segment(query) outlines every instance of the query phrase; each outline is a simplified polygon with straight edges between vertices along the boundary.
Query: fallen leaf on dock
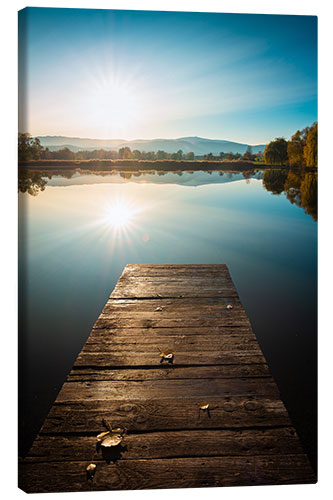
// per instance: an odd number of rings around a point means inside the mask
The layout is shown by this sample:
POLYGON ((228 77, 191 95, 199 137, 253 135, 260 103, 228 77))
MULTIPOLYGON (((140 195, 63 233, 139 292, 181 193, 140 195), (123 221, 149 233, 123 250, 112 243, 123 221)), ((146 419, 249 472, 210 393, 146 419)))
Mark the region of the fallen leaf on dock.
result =
POLYGON ((96 470, 96 465, 94 464, 90 464, 86 467, 86 471, 90 478, 93 478, 94 475, 96 470))
POLYGON ((169 359, 174 356, 174 353, 169 349, 166 350, 161 352, 160 356, 165 358, 168 359, 169 359))
POLYGON ((174 354, 172 350, 168 349, 167 349, 163 351, 160 350, 161 363, 164 359, 165 360, 169 362, 172 362, 174 357, 174 354))
POLYGON ((233 306, 230 304, 229 303, 226 307, 227 310, 229 310, 233 309, 233 306))
POLYGON ((162 311, 162 307, 157 307, 155 310, 155 312, 159 312, 162 311))
POLYGON ((97 436, 97 441, 100 442, 108 436, 110 435, 110 431, 106 431, 104 432, 103 432, 98 435, 97 436))
POLYGON ((205 402, 201 404, 200 405, 200 410, 205 411, 209 409, 209 404, 205 402))
POLYGON ((123 438, 124 437, 120 434, 113 434, 109 433, 109 436, 106 436, 101 442, 101 446, 104 447, 109 447, 116 446, 120 444, 123 438))
POLYGON ((125 430, 120 428, 114 428, 113 430, 109 423, 110 429, 111 430, 103 432, 98 435, 97 436, 97 442, 103 447, 109 447, 116 446, 120 444, 124 436, 125 432, 125 430))

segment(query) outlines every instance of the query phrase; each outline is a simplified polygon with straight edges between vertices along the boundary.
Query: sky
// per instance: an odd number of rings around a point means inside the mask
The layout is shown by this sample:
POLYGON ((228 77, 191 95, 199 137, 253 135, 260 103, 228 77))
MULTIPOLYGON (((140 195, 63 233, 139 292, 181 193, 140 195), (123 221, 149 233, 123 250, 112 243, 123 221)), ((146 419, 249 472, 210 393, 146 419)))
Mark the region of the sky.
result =
POLYGON ((196 136, 255 144, 263 144, 277 137, 289 138, 297 129, 301 129, 317 120, 317 17, 310 16, 204 13, 38 8, 28 8, 19 12, 19 131, 37 135, 55 135, 109 139, 142 139, 196 136))

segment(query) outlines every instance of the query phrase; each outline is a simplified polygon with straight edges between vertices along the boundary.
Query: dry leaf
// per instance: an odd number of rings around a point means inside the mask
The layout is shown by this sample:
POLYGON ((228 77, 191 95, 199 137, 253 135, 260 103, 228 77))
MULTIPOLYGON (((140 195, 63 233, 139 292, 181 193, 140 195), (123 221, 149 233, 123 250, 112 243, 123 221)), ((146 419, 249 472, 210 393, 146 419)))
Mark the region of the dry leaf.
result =
POLYGON ((226 309, 230 310, 234 308, 233 307, 231 304, 228 304, 226 307, 226 309))
POLYGON ((168 349, 166 350, 161 352, 160 355, 163 359, 167 359, 168 360, 173 358, 174 356, 174 354, 172 350, 168 349))
POLYGON ((209 404, 205 402, 201 404, 200 405, 200 410, 204 411, 209 409, 209 404))
POLYGON ((94 464, 89 464, 86 468, 86 470, 90 477, 91 479, 94 475, 96 470, 96 465, 94 464))
POLYGON ((98 435, 97 436, 97 441, 100 442, 108 436, 110 435, 110 431, 106 431, 104 432, 103 432, 98 435))
POLYGON ((155 312, 159 312, 162 311, 162 307, 157 307, 155 310, 155 312))
POLYGON ((105 447, 110 447, 119 445, 121 442, 125 433, 125 429, 117 428, 113 429, 109 423, 107 422, 108 425, 110 429, 111 430, 100 433, 97 437, 97 442, 100 443, 100 446, 105 447))
POLYGON ((161 357, 160 363, 163 363, 163 361, 167 361, 168 363, 172 364, 174 359, 174 355, 173 351, 169 349, 162 351, 158 348, 160 353, 160 357, 161 357))
POLYGON ((109 436, 105 437, 101 442, 101 446, 104 447, 109 447, 116 446, 120 444, 123 438, 124 437, 120 434, 113 434, 109 433, 109 436))

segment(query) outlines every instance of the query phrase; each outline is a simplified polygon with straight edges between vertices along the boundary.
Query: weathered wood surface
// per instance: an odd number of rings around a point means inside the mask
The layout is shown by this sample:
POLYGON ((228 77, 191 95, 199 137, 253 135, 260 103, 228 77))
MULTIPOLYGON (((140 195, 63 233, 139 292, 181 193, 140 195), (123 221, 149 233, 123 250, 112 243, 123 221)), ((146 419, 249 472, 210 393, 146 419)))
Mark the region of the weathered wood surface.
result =
POLYGON ((128 265, 125 269, 76 361, 27 457, 19 463, 19 486, 26 492, 46 492, 246 485, 313 483, 316 479, 285 408, 227 269, 225 265, 128 265), (96 445, 96 435, 104 430, 102 423, 104 417, 114 426, 125 428, 127 432, 120 446, 102 452, 96 445), (172 349, 175 355, 173 364, 160 364, 159 350, 172 349), (88 478, 85 469, 91 463, 98 465, 93 479, 88 478), (209 403, 209 411, 200 411, 199 406, 204 402, 209 403))

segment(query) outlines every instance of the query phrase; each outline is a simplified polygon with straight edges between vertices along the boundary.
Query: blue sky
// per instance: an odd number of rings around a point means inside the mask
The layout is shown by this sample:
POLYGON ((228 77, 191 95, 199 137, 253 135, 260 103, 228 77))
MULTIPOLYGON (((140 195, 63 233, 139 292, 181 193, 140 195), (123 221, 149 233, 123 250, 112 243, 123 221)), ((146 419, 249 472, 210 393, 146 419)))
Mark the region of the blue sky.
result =
POLYGON ((101 138, 126 139, 164 137, 198 136, 231 140, 253 144, 264 143, 278 136, 289 138, 294 131, 311 124, 317 119, 317 18, 309 16, 258 15, 71 9, 27 8, 19 13, 20 130, 36 135, 62 135, 101 138))

